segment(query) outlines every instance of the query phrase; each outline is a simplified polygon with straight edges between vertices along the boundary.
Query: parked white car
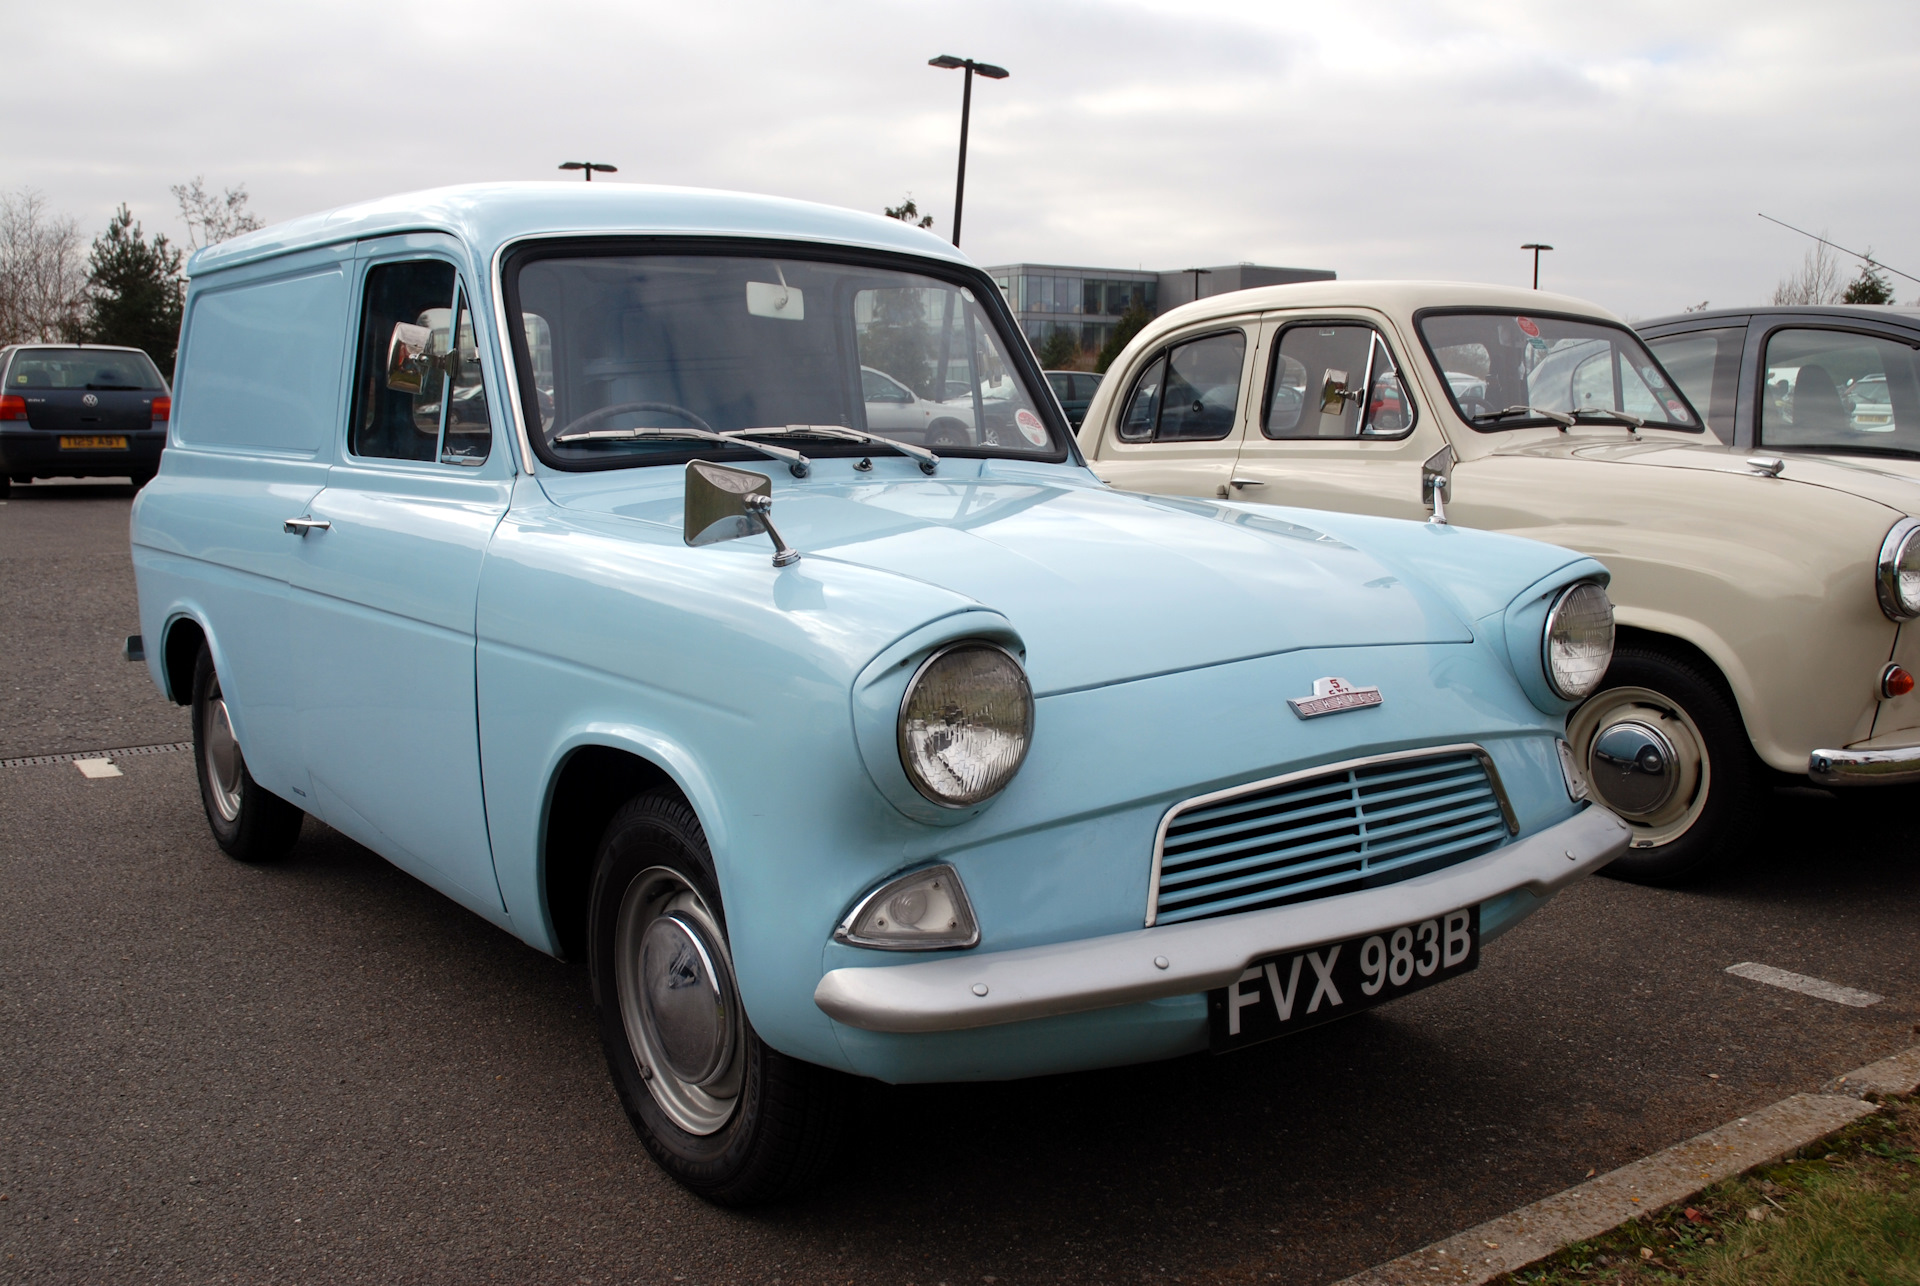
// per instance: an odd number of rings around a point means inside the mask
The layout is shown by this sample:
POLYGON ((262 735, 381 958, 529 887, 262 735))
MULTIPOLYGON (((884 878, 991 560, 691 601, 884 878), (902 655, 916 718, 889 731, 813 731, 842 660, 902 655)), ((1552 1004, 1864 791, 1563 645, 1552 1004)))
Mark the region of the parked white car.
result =
MULTIPOLYGON (((1676 879, 1741 846, 1770 773, 1829 786, 1920 780, 1920 625, 1920 459, 1877 438, 1870 454, 1825 445, 1758 457, 1723 444, 1639 339, 1609 312, 1577 299, 1524 290, 1448 284, 1339 281, 1236 291, 1173 310, 1146 328, 1113 365, 1078 436, 1094 470, 1115 487, 1400 517, 1433 516, 1436 542, 1451 524, 1505 531, 1572 547, 1610 568, 1620 641, 1603 687, 1568 718, 1572 753, 1598 795, 1634 826, 1633 848, 1612 870, 1648 882, 1676 879), (1163 385, 1183 367, 1214 373, 1202 398, 1163 385), (1226 397, 1232 415, 1190 414, 1226 397)), ((1920 385, 1920 354, 1888 344, 1895 392, 1920 385)), ((1855 416, 1870 414, 1877 391, 1855 388, 1855 416)))

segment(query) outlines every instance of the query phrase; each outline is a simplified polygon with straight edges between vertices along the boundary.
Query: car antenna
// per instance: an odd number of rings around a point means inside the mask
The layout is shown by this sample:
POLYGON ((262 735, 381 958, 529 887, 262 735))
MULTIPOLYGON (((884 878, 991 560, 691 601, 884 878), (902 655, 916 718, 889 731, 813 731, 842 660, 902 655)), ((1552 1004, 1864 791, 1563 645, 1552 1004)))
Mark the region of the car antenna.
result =
POLYGON ((1920 284, 1920 278, 1903 272, 1875 259, 1869 254, 1853 251, 1814 234, 1759 212, 1759 217, 1796 232, 1809 237, 1819 243, 1856 258, 1873 268, 1881 269, 1920 284))

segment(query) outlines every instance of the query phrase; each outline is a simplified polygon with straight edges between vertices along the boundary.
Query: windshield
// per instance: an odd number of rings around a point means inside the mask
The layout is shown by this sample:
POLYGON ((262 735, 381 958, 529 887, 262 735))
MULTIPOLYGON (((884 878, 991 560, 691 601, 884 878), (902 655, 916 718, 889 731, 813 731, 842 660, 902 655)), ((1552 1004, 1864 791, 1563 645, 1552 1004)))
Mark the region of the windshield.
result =
POLYGON ((1639 339, 1623 327, 1589 320, 1479 312, 1435 312, 1419 317, 1421 335, 1459 412, 1476 429, 1495 430, 1552 422, 1552 413, 1581 418, 1597 424, 1609 423, 1606 412, 1621 413, 1655 427, 1700 431, 1695 413, 1639 339))
POLYGON ((57 389, 165 392, 165 384, 145 352, 74 348, 69 349, 28 349, 16 353, 6 378, 7 389, 57 389))
MULTIPOLYGON (((762 430, 793 438, 808 425, 862 431, 939 453, 1015 455, 1059 459, 1065 452, 988 315, 970 288, 897 269, 806 259, 720 254, 560 253, 525 260, 508 276, 531 432, 542 457, 563 469, 640 465, 738 447, 701 444, 695 434, 762 430)), ((795 447, 811 454, 872 450, 819 435, 795 447)))

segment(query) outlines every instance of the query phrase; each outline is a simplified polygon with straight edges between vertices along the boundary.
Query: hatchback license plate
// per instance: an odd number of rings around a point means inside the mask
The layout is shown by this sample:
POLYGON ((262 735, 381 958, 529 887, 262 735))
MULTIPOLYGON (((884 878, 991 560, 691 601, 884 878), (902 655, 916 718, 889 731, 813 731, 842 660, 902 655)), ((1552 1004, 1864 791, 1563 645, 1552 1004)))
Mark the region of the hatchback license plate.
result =
POLYGON ((1211 1048, 1217 1054, 1267 1040, 1370 1008, 1477 968, 1479 952, 1478 906, 1370 935, 1269 957, 1252 963, 1234 984, 1207 993, 1211 1048))
POLYGON ((61 450, 113 449, 125 450, 129 444, 125 436, 91 435, 83 436, 62 436, 58 442, 61 450))

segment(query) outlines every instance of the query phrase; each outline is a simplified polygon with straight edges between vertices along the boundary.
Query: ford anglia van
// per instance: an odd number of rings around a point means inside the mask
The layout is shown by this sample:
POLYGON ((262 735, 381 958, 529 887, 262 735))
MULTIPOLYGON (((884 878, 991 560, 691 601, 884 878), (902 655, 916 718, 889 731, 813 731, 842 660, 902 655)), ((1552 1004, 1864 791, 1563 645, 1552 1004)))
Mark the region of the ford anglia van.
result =
POLYGON ((193 259, 168 450, 131 519, 146 657, 158 685, 191 709, 202 800, 217 844, 244 862, 283 855, 311 813, 505 930, 591 970, 613 1082, 650 1154, 691 1189, 723 1203, 768 1199, 808 1179, 839 1139, 847 1074, 899 1082, 1022 1077, 1232 1048, 1350 1014, 1475 968, 1487 944, 1626 844, 1626 827, 1587 793, 1565 750, 1565 715, 1607 668, 1613 627, 1600 564, 1542 543, 1436 525, 1119 494, 1090 473, 992 281, 945 243, 898 222, 778 199, 598 184, 454 188, 345 208, 227 241, 193 259), (961 413, 937 449, 868 419, 868 372, 961 413))

